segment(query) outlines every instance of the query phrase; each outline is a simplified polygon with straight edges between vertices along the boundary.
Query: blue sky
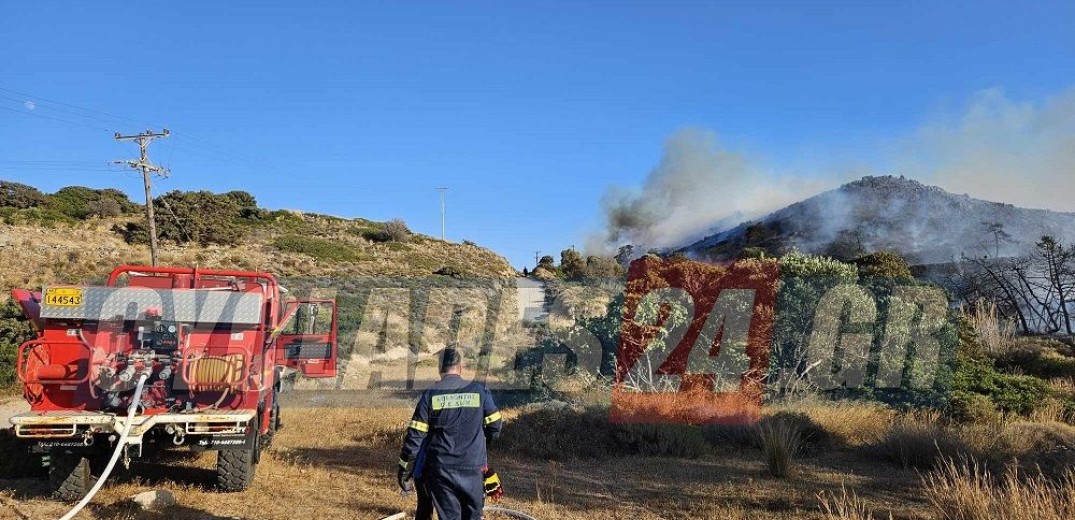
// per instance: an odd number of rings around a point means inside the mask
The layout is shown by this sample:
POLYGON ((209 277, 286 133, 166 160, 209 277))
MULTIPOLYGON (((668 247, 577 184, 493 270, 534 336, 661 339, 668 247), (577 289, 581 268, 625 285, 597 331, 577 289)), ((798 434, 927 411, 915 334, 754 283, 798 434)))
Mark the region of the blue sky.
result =
POLYGON ((603 224, 599 202, 609 186, 639 186, 660 158, 664 141, 683 126, 713 129, 724 146, 760 157, 773 169, 796 164, 799 176, 824 176, 825 157, 884 166, 880 151, 892 138, 913 133, 932 114, 959 105, 975 92, 999 86, 1015 100, 1039 101, 1075 85, 1075 5, 1070 2, 556 2, 261 2, 8 2, 0 21, 0 135, 0 176, 52 190, 66 185, 115 186, 137 195, 141 183, 131 174, 108 171, 106 160, 133 157, 134 146, 113 142, 110 131, 137 132, 149 124, 169 127, 176 136, 152 144, 152 159, 173 168, 173 177, 158 183, 158 189, 248 190, 265 206, 378 219, 403 218, 417 231, 439 235, 438 185, 448 185, 448 239, 470 239, 499 251, 519 267, 533 263, 533 250, 551 253, 583 241, 603 224), (101 112, 86 112, 29 98, 12 90, 101 112))

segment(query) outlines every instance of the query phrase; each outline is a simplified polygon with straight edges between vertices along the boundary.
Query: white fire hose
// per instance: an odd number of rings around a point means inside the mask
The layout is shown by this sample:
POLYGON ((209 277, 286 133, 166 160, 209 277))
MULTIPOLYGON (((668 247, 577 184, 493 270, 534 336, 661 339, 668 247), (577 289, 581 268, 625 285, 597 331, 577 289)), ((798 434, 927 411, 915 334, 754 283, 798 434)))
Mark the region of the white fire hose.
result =
MULTIPOLYGON (((487 506, 483 509, 483 513, 496 513, 503 514, 509 517, 521 520, 537 520, 537 518, 521 512, 497 506, 487 506)), ((399 513, 382 518, 381 520, 404 520, 407 518, 404 512, 399 513)))
POLYGON ((89 492, 75 507, 59 520, 72 520, 92 499, 100 489, 110 474, 127 444, 128 437, 132 428, 134 416, 141 401, 141 396, 144 389, 144 385, 149 376, 148 372, 143 372, 139 377, 136 388, 129 407, 127 419, 124 429, 118 441, 114 452, 108 464, 89 492))

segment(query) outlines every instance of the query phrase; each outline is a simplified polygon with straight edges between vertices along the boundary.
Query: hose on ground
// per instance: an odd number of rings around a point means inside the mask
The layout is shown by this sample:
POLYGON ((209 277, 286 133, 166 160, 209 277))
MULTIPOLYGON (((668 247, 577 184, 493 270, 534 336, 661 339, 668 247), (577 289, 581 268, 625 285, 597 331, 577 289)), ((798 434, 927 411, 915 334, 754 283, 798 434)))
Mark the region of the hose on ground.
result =
MULTIPOLYGON (((521 512, 514 510, 498 506, 487 506, 483 509, 483 513, 496 513, 520 520, 537 520, 537 518, 521 512)), ((405 512, 400 512, 381 519, 379 520, 404 520, 406 516, 405 512)))
POLYGON ((136 388, 129 407, 127 419, 124 429, 118 441, 114 452, 106 467, 86 496, 72 509, 59 520, 70 520, 80 512, 92 499, 100 489, 112 471, 126 445, 133 423, 134 416, 141 401, 141 396, 149 373, 143 372, 139 377, 136 388))
POLYGON ((498 506, 486 506, 483 510, 484 513, 497 513, 521 520, 537 520, 536 518, 527 514, 498 506))

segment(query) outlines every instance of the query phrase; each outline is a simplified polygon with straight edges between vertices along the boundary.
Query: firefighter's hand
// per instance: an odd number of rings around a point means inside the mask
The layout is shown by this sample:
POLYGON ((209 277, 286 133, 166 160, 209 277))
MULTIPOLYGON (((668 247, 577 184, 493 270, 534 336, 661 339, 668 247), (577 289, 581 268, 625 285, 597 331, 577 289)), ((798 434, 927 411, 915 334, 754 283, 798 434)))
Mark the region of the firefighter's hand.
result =
POLYGON ((497 503, 504 493, 504 488, 496 471, 490 467, 487 466, 483 468, 483 484, 485 495, 497 503))
POLYGON ((401 490, 404 494, 408 494, 414 491, 414 484, 409 471, 402 466, 398 468, 397 478, 397 482, 401 490))

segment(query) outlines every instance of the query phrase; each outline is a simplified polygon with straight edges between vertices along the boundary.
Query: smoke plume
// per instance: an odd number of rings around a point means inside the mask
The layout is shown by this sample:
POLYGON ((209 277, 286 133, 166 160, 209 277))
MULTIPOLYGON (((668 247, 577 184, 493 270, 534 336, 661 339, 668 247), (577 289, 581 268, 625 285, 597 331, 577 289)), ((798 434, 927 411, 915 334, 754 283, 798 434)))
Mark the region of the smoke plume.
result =
MULTIPOLYGON (((934 115, 909 135, 891 137, 883 150, 849 150, 843 157, 882 156, 861 174, 899 174, 958 193, 966 193, 974 197, 1028 207, 1075 211, 1075 88, 1037 102, 1013 101, 1000 89, 992 88, 975 93, 961 108, 949 114, 934 115)), ((611 187, 601 201, 607 224, 605 232, 590 238, 588 248, 608 251, 611 246, 628 243, 645 248, 677 247, 708 234, 721 231, 852 180, 848 171, 833 164, 814 166, 817 170, 830 173, 805 177, 794 172, 776 172, 763 168, 764 161, 721 146, 714 132, 702 129, 683 129, 672 135, 666 142, 662 158, 639 189, 611 187)), ((825 222, 836 229, 845 223, 825 222)), ((834 211, 833 220, 843 213, 834 211)))
MULTIPOLYGON (((818 192, 826 184, 792 176, 782 176, 766 170, 746 155, 720 146, 714 132, 700 129, 683 129, 668 138, 661 161, 650 173, 641 189, 634 191, 617 187, 607 191, 602 203, 607 222, 607 233, 602 239, 612 244, 628 243, 647 248, 660 248, 680 245, 687 240, 781 207, 818 192)), ((591 240, 591 248, 602 240, 591 240)))
POLYGON ((977 198, 1014 204, 1018 206, 1066 211, 1075 211, 1075 89, 1069 89, 1038 103, 1013 101, 998 87, 977 92, 961 111, 952 116, 936 116, 904 142, 894 163, 896 167, 921 180, 958 193, 966 193, 977 198))

